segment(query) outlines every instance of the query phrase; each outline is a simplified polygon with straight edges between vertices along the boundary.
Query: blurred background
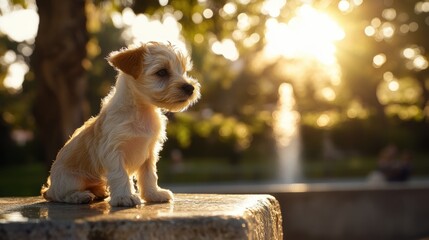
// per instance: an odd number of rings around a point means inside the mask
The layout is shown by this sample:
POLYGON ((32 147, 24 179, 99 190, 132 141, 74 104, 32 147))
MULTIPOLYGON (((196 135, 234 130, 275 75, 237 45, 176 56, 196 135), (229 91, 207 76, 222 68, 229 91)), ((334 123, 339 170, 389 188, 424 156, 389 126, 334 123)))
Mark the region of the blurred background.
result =
POLYGON ((185 50, 193 60, 194 70, 190 73, 202 84, 202 99, 194 106, 184 113, 169 113, 168 136, 159 164, 160 184, 267 183, 294 183, 391 181, 423 180, 429 177, 429 72, 428 68, 429 2, 414 0, 402 1, 396 0, 202 0, 180 1, 157 0, 141 1, 126 0, 62 1, 0 0, 0 196, 18 196, 37 195, 48 174, 49 168, 58 150, 77 127, 100 110, 100 99, 106 95, 114 83, 116 73, 104 60, 108 53, 130 44, 153 40, 169 42, 185 50))
POLYGON ((98 114, 101 100, 114 84, 116 73, 105 59, 108 54, 130 44, 151 41, 169 41, 192 57, 194 69, 190 74, 202 84, 202 99, 184 113, 165 113, 169 119, 167 131, 168 138, 158 164, 160 185, 171 188, 173 192, 238 193, 270 193, 279 200, 283 216, 283 228, 289 239, 421 239, 429 236, 429 146, 429 0, 424 0, 169 0, 0 0, 0 196, 37 196, 58 151, 77 127, 90 117, 98 114))

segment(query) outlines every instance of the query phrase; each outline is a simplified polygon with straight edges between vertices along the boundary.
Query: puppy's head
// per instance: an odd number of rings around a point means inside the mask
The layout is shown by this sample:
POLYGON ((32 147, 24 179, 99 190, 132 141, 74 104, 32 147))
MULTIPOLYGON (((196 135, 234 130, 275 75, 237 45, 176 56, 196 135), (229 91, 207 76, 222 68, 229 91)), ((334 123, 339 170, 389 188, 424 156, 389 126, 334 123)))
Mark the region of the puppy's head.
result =
POLYGON ((197 101, 200 96, 200 86, 198 82, 187 74, 191 67, 190 60, 170 44, 167 45, 155 42, 151 42, 138 47, 125 49, 117 52, 112 52, 107 59, 111 65, 120 71, 132 77, 130 84, 135 92, 134 97, 140 98, 136 100, 149 102, 158 107, 166 109, 170 111, 182 111, 192 104, 197 101))

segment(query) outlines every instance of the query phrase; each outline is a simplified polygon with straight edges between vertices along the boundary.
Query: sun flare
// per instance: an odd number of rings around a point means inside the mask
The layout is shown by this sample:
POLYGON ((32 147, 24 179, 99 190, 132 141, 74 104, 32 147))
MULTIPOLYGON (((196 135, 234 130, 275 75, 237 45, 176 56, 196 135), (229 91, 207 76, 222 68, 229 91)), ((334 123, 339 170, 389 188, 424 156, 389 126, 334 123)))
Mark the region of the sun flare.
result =
POLYGON ((288 58, 314 58, 323 63, 327 64, 331 64, 335 62, 335 42, 342 40, 345 35, 343 30, 331 17, 324 13, 319 11, 307 4, 297 9, 296 14, 288 23, 279 22, 276 18, 269 19, 266 24, 266 39, 267 43, 265 49, 265 54, 269 57, 273 57, 282 56, 288 58))

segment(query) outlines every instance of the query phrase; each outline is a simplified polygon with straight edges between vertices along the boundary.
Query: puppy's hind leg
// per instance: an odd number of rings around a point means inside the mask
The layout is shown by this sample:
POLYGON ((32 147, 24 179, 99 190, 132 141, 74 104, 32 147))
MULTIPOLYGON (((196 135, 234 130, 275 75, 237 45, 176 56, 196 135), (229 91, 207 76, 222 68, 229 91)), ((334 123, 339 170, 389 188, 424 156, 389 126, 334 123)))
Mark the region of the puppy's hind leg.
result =
POLYGON ((69 192, 65 197, 65 202, 69 203, 80 204, 84 204, 92 202, 96 197, 93 193, 88 190, 84 190, 86 191, 77 191, 69 192))
POLYGON ((96 196, 88 190, 85 190, 84 182, 82 178, 75 174, 59 171, 62 173, 58 174, 54 172, 50 175, 51 180, 51 184, 47 189, 43 190, 42 188, 43 195, 46 199, 50 201, 71 203, 76 204, 81 204, 88 203, 94 200, 96 196))

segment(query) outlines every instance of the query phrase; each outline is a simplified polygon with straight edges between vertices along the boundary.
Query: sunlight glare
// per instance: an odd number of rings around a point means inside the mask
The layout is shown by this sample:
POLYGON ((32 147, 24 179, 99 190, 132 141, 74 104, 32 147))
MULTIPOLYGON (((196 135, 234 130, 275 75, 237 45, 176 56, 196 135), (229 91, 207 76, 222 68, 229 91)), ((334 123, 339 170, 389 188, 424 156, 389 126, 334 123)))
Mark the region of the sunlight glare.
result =
POLYGON ((273 18, 266 21, 266 37, 267 43, 265 49, 265 54, 269 57, 273 57, 282 56, 288 58, 314 58, 325 64, 331 64, 335 62, 335 53, 336 49, 334 43, 345 38, 345 33, 337 23, 327 15, 318 11, 309 5, 304 5, 297 9, 296 16, 287 23, 280 22, 273 18))
POLYGON ((381 53, 374 56, 373 61, 373 65, 375 68, 379 68, 387 61, 386 56, 385 54, 381 53))
POLYGON ((399 83, 395 80, 391 81, 388 83, 388 88, 389 90, 394 92, 395 91, 399 90, 399 83))
POLYGON ((393 8, 387 8, 389 9, 384 9, 382 13, 383 18, 387 19, 385 20, 391 21, 395 19, 397 14, 395 9, 393 8))
POLYGON ((349 2, 346 0, 343 0, 339 1, 338 5, 338 9, 342 12, 346 12, 350 10, 351 6, 349 2))
POLYGON ((152 19, 151 17, 144 14, 135 14, 132 9, 127 8, 122 11, 122 22, 121 24, 117 18, 118 25, 125 25, 124 31, 122 37, 126 40, 127 44, 139 44, 143 42, 157 41, 165 43, 169 42, 182 51, 186 53, 188 52, 183 37, 180 33, 181 27, 174 15, 168 13, 163 15, 162 21, 156 18, 152 19))
POLYGON ((250 47, 254 45, 259 42, 260 38, 259 34, 258 33, 254 33, 249 36, 250 37, 245 38, 243 43, 245 47, 250 47))
POLYGON ((159 4, 162 6, 166 6, 167 5, 169 1, 167 0, 159 0, 159 4))
POLYGON ((348 118, 352 118, 350 119, 357 118, 364 119, 368 117, 369 111, 363 107, 361 103, 359 101, 355 100, 353 100, 350 104, 348 108, 346 113, 348 118))
POLYGON ((226 4, 225 4, 223 8, 223 11, 228 15, 232 15, 236 13, 237 9, 237 7, 235 3, 230 2, 226 4))
POLYGON ((21 42, 32 39, 36 38, 39 22, 39 17, 35 9, 22 9, 20 10, 12 11, 0 17, 0 32, 4 33, 12 40, 17 42, 21 42))
POLYGON ((280 15, 280 11, 286 3, 286 0, 265 0, 262 7, 261 12, 264 14, 274 18, 278 17, 280 15))
POLYGON ((203 16, 207 19, 208 19, 212 18, 214 14, 212 10, 208 8, 203 11, 203 16))
POLYGON ((381 28, 381 32, 384 38, 392 38, 395 32, 395 26, 392 24, 388 22, 385 23, 384 22, 381 28))
POLYGON ((423 70, 427 68, 428 68, 428 63, 427 59, 424 56, 420 55, 418 56, 413 60, 413 64, 416 69, 419 70, 423 70))
POLYGON ((414 22, 412 22, 408 25, 409 27, 409 31, 411 32, 415 32, 417 31, 419 27, 418 23, 414 22))
POLYGON ((374 36, 376 32, 375 28, 372 26, 368 26, 364 29, 365 35, 367 35, 369 37, 374 36))
POLYGON ((356 6, 360 6, 363 2, 363 0, 353 0, 354 5, 356 6))
POLYGON ((12 50, 9 50, 4 53, 4 54, 0 59, 0 63, 6 65, 8 65, 16 61, 17 57, 16 53, 12 50))
POLYGON ((198 33, 194 35, 194 40, 197 44, 201 44, 204 40, 204 35, 203 35, 199 33, 198 33))
POLYGON ((237 0, 237 2, 243 5, 246 5, 250 3, 252 1, 250 0, 237 0))
POLYGON ((383 80, 387 82, 389 82, 393 80, 394 78, 394 76, 392 72, 388 71, 384 73, 383 76, 383 80))
POLYGON ((128 8, 125 8, 122 12, 122 20, 125 25, 132 25, 133 22, 136 16, 133 10, 132 9, 127 7, 128 8))
POLYGON ((321 94, 324 99, 328 101, 334 101, 336 97, 336 93, 335 92, 332 88, 326 87, 321 90, 321 94))
POLYGON ((328 115, 324 113, 325 114, 321 114, 318 118, 316 122, 319 127, 325 127, 329 125, 331 121, 331 120, 329 116, 330 115, 328 115))
POLYGON ((373 18, 371 21, 371 25, 375 28, 377 28, 381 26, 381 20, 378 18, 373 18))
POLYGON ((415 12, 419 14, 420 13, 425 13, 429 12, 429 2, 427 1, 420 1, 415 4, 415 12))
POLYGON ((418 80, 414 78, 410 77, 404 77, 399 80, 395 78, 388 82, 381 82, 378 87, 376 95, 380 103, 384 105, 401 104, 414 104, 418 103, 421 99, 422 93, 422 89, 418 80))
POLYGON ((337 6, 339 10, 343 13, 346 13, 350 12, 355 8, 361 5, 363 1, 364 0, 340 0, 337 6))
POLYGON ((251 26, 249 16, 245 13, 240 13, 237 18, 238 19, 237 23, 237 27, 241 30, 243 31, 247 31, 250 27, 251 26))
POLYGON ((239 58, 239 54, 234 42, 230 39, 223 39, 221 42, 217 41, 212 44, 211 49, 215 54, 220 55, 221 55, 227 59, 234 61, 238 59, 239 58))
POLYGON ((29 71, 29 67, 28 66, 25 62, 21 61, 16 61, 9 66, 7 74, 3 82, 4 87, 5 87, 13 91, 18 91, 22 89, 22 84, 24 80, 25 74, 29 71))
POLYGON ((409 32, 409 25, 407 24, 402 24, 399 29, 401 33, 405 34, 409 32))
POLYGON ((199 13, 197 12, 192 15, 192 20, 195 24, 199 24, 202 23, 203 19, 203 16, 199 13))
POLYGON ((412 48, 405 48, 402 53, 405 58, 410 59, 414 58, 416 54, 416 51, 412 48))
POLYGON ((406 65, 407 69, 419 71, 427 69, 429 67, 429 63, 426 57, 421 54, 425 52, 417 46, 416 45, 412 45, 412 46, 406 48, 402 50, 402 56, 406 59, 407 59, 406 65))

